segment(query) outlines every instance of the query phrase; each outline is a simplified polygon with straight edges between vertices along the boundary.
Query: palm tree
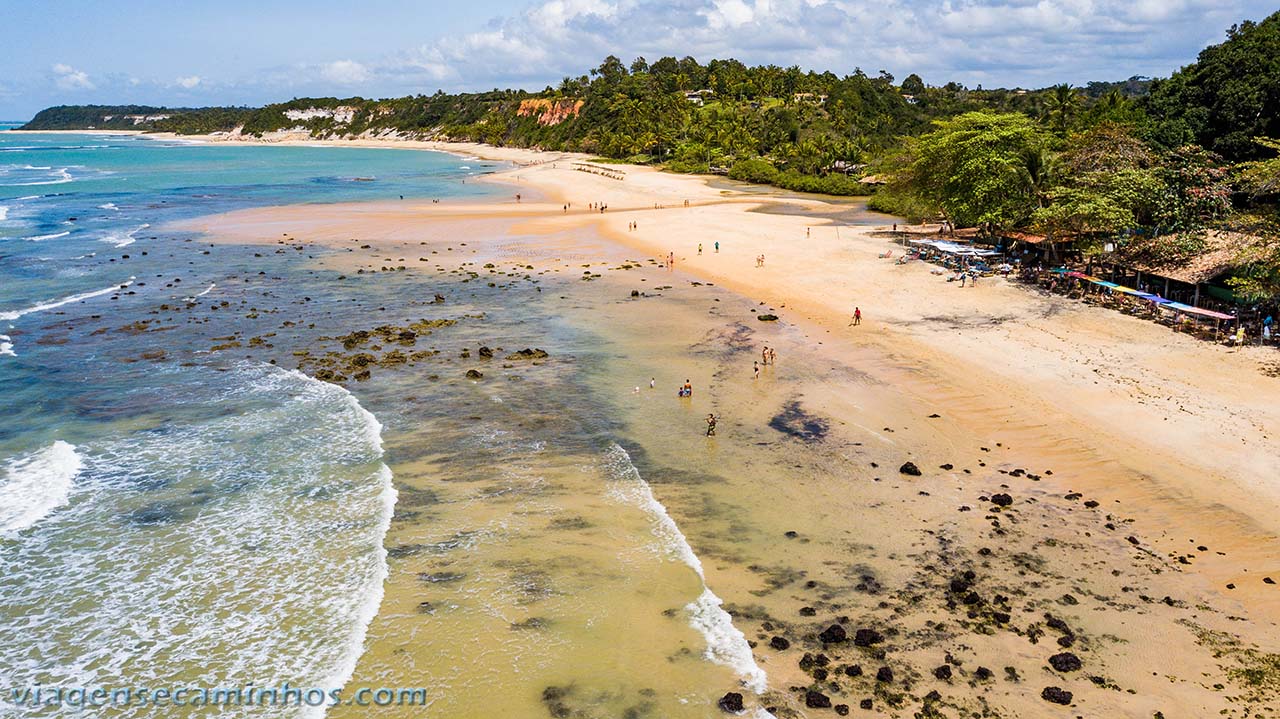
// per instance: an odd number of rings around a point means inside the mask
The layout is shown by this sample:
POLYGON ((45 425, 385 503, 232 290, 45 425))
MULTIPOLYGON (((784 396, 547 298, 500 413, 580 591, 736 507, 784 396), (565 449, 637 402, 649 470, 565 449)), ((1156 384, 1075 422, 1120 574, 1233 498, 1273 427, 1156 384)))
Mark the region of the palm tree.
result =
POLYGON ((1062 84, 1052 87, 1052 93, 1046 98, 1046 117, 1056 128, 1059 134, 1065 137, 1069 123, 1080 107, 1080 95, 1068 84, 1062 84))

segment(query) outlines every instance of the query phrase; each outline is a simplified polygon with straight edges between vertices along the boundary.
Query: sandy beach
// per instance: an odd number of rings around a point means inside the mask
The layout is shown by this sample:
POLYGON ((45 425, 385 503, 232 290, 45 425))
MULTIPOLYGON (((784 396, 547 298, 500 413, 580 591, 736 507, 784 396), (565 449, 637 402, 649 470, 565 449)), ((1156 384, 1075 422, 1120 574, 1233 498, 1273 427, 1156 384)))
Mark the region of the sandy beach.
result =
MULTIPOLYGON (((587 280, 562 295, 563 322, 589 327, 610 351, 589 381, 614 397, 637 464, 703 564, 706 586, 721 597, 768 679, 768 688, 747 702, 785 716, 829 716, 832 703, 855 715, 924 716, 1263 716, 1276 709, 1276 652, 1280 650, 1280 485, 1280 379, 1264 373, 1278 362, 1273 349, 1215 347, 1151 323, 995 278, 961 289, 919 263, 895 264, 902 251, 880 219, 850 203, 713 185, 705 179, 619 165, 619 179, 579 169, 587 157, 472 145, 371 140, 358 146, 430 149, 518 164, 484 179, 507 187, 505 199, 464 203, 412 201, 268 208, 202 218, 172 229, 201 231, 213 242, 328 247, 315 266, 349 272, 469 273, 516 285, 516 276, 587 280), (706 404, 673 414, 670 393, 687 375, 706 404), (702 437, 706 411, 723 415, 714 448, 702 437), (753 380, 752 363, 767 344, 780 358, 753 380), (1049 688, 1071 691, 1073 708, 1056 706, 1044 695, 1049 688), (647 399, 652 375, 664 400, 647 399), (864 319, 849 326, 855 305, 864 319)), ((506 661, 491 644, 443 660, 428 634, 477 635, 482 625, 423 614, 420 575, 432 568, 407 549, 438 536, 439 527, 409 516, 393 524, 386 543, 396 559, 355 680, 418 684, 466 661, 506 661)), ((531 672, 542 694, 521 695, 523 684, 505 676, 487 685, 512 688, 484 699, 441 699, 443 716, 483 716, 572 711, 574 678, 594 670, 565 659, 566 684, 550 685, 557 668, 531 672)), ((443 459, 419 458, 392 466, 402 493, 438 490, 443 459)), ((689 715, 715 716, 714 705, 689 715)))

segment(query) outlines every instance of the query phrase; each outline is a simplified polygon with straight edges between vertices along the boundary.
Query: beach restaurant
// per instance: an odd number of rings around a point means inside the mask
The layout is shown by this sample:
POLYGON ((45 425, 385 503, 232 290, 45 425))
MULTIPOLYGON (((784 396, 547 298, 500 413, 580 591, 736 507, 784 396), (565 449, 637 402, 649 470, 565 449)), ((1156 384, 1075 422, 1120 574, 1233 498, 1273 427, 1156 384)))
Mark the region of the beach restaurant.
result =
POLYGON ((1061 268, 1052 271, 1057 274, 1099 287, 1104 292, 1130 297, 1149 304, 1150 308, 1160 319, 1168 321, 1176 328, 1187 320, 1214 321, 1214 337, 1217 338, 1223 321, 1233 322, 1238 321, 1237 316, 1174 301, 1153 293, 1146 292, 1105 280, 1080 272, 1061 268))

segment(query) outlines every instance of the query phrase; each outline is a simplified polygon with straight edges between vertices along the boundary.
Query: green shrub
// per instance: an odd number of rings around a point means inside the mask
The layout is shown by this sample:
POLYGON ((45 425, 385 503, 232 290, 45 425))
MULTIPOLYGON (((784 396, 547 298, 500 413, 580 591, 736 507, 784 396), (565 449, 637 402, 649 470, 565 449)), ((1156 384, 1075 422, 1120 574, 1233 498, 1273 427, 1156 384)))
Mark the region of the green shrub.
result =
POLYGON ((736 180, 764 184, 773 184, 779 175, 778 171, 769 161, 759 158, 754 158, 736 161, 729 170, 729 178, 736 180))

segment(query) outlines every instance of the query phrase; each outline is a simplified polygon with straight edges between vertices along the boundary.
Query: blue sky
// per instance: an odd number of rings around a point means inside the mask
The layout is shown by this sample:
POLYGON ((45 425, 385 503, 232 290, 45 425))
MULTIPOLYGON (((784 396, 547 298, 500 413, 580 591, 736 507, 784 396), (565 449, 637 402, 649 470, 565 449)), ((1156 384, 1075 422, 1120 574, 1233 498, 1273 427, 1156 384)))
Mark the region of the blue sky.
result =
POLYGON ((1203 46, 1221 41, 1228 26, 1245 19, 1259 20, 1276 9, 1274 3, 1251 0, 625 0, 467 0, 463 2, 364 0, 221 0, 215 3, 144 0, 0 0, 0 119, 25 119, 47 105, 84 103, 177 105, 254 104, 317 95, 378 97, 499 87, 539 88, 594 67, 608 53, 624 58, 692 55, 700 60, 733 56, 751 64, 770 63, 846 73, 858 67, 872 74, 884 68, 899 78, 916 71, 931 85, 954 80, 970 85, 1038 87, 1059 82, 1123 79, 1132 75, 1163 76, 1192 61, 1203 46))

